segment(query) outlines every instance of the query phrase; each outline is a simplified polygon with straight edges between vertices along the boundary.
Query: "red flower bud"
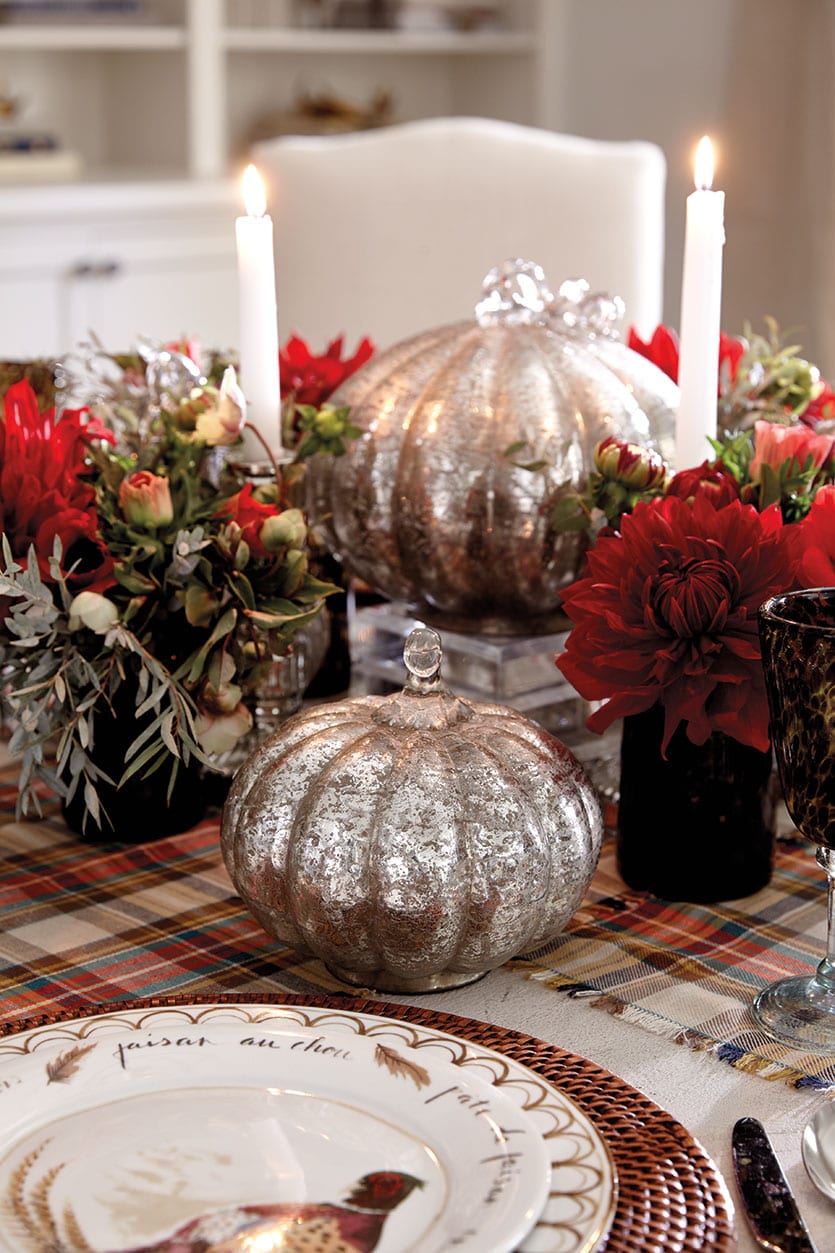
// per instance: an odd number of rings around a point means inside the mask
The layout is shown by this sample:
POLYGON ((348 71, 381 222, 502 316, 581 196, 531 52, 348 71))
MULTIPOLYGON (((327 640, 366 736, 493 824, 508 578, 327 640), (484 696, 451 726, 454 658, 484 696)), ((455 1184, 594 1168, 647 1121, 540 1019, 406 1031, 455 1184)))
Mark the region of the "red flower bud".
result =
POLYGON ((737 480, 725 470, 721 462, 711 465, 706 459, 700 466, 680 471, 671 479, 667 487, 667 495, 678 497, 692 503, 696 496, 705 495, 717 509, 741 497, 737 480))
POLYGON ((603 478, 621 483, 637 491, 650 491, 663 486, 666 476, 666 466, 662 458, 654 451, 637 444, 621 441, 611 436, 597 443, 594 452, 594 465, 603 478))

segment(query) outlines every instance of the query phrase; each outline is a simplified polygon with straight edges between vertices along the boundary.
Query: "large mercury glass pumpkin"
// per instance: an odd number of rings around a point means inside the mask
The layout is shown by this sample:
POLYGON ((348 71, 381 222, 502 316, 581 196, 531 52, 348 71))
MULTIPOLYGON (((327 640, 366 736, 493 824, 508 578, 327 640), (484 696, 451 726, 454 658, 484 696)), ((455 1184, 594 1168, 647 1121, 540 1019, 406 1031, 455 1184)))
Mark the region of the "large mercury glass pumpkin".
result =
POLYGON ((440 680, 441 640, 433 630, 419 627, 408 637, 404 655, 410 678, 402 692, 384 697, 360 697, 311 708, 291 718, 250 756, 236 776, 224 810, 220 840, 228 872, 238 893, 265 930, 277 939, 320 958, 344 982, 391 991, 417 992, 468 983, 518 953, 535 949, 560 932, 577 909, 594 871, 602 841, 602 819, 594 790, 571 753, 551 735, 510 708, 457 699, 440 680))
POLYGON ((554 506, 566 489, 585 486, 597 441, 611 435, 655 448, 670 460, 679 389, 657 367, 618 341, 615 325, 623 304, 589 292, 584 282, 565 283, 556 297, 550 291, 540 268, 529 262, 510 262, 487 276, 475 320, 429 330, 380 353, 341 386, 332 402, 351 406, 351 421, 364 432, 341 458, 316 457, 309 466, 310 516, 326 519, 329 545, 349 571, 392 599, 406 602, 419 618, 460 631, 530 635, 555 629, 561 589, 578 574, 587 540, 578 532, 559 532, 553 522, 554 506))

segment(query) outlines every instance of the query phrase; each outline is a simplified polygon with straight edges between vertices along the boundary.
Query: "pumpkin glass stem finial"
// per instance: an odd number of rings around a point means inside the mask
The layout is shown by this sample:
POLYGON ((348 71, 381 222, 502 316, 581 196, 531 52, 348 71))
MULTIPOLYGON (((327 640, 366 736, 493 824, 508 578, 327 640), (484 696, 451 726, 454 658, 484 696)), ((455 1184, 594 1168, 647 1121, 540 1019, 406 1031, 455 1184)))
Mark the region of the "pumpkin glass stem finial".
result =
POLYGON ((543 270, 536 262, 515 258, 507 260, 490 270, 483 280, 481 298, 475 307, 476 320, 481 327, 510 325, 547 324, 554 301, 554 296, 543 270))
POLYGON ((411 631, 404 645, 404 662, 408 672, 407 687, 421 691, 426 691, 436 687, 439 683, 442 657, 442 643, 439 634, 430 628, 418 627, 411 631))
POLYGON ((439 634, 430 628, 421 626, 412 630, 405 641, 403 655, 408 675, 403 689, 380 699, 371 716, 373 722, 401 729, 440 731, 473 717, 475 706, 451 692, 441 679, 442 643, 439 634))

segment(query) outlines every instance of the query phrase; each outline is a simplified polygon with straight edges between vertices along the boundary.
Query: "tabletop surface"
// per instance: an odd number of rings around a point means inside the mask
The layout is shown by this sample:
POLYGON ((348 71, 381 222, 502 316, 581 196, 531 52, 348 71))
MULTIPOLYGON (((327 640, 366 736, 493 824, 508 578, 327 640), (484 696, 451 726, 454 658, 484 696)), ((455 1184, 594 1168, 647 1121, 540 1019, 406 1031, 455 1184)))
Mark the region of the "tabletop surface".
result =
MULTIPOLYGON (((138 846, 85 844, 69 834, 53 801, 45 803, 45 818, 14 821, 14 770, 0 758, 0 995, 0 1023, 7 1029, 34 1015, 150 995, 347 992, 318 962, 273 944, 236 898, 220 858, 216 817, 179 836, 138 846)), ((690 1035, 679 1032, 681 1042, 631 1020, 604 1000, 545 979, 555 958, 547 956, 543 964, 511 963, 465 988, 424 996, 378 998, 477 1019, 531 1035, 587 1058, 628 1082, 682 1123, 713 1159, 724 1176, 734 1205, 738 1203, 731 1164, 731 1129, 736 1118, 752 1114, 765 1124, 821 1253, 835 1246, 835 1206, 816 1192, 803 1170, 800 1152, 801 1129, 818 1106, 835 1092, 814 1078, 789 1081, 778 1072, 746 1073, 739 1058, 711 1052, 690 1035)), ((609 900, 617 881, 611 847, 606 847, 588 900, 609 900)), ((821 936, 825 922, 825 887, 809 878, 800 894, 819 918, 821 936)), ((785 863, 775 884, 798 879, 798 851, 777 854, 785 863)), ((569 952, 576 936, 588 930, 593 911, 584 904, 564 945, 569 952)), ((737 1219, 738 1248, 747 1253, 757 1248, 742 1216, 737 1219)))

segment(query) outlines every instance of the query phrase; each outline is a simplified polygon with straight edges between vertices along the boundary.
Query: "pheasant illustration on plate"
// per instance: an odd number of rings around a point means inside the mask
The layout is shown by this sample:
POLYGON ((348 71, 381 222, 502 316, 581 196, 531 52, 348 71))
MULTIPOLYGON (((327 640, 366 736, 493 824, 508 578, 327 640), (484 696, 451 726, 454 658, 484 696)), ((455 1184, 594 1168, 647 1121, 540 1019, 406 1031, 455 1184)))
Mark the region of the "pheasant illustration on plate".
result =
POLYGON ((258 1248, 274 1253, 371 1253, 377 1246, 388 1216, 414 1189, 423 1187, 423 1181, 399 1171, 381 1171, 364 1175, 339 1204, 307 1202, 238 1206, 192 1220, 161 1241, 130 1250, 124 1253, 243 1253, 258 1248))

